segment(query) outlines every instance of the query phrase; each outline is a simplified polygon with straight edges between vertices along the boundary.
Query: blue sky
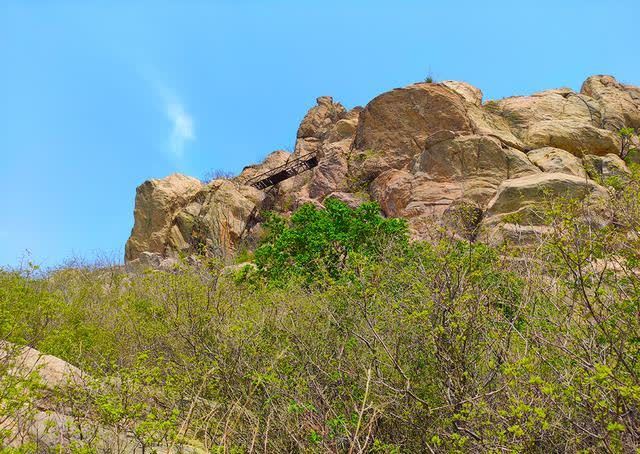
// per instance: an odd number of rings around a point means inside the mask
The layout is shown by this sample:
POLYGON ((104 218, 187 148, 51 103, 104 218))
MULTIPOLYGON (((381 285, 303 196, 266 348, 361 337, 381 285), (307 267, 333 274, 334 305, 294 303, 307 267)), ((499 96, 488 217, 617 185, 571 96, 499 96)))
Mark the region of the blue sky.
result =
POLYGON ((578 89, 587 75, 605 73, 640 86, 640 61, 637 54, 637 0, 610 2, 585 0, 493 1, 241 1, 0 1, 0 265, 16 266, 29 250, 33 261, 52 267, 75 255, 90 259, 100 253, 120 258, 132 225, 135 187, 146 179, 181 172, 201 178, 211 168, 238 172, 243 166, 258 161, 272 150, 293 147, 298 123, 319 95, 330 95, 348 107, 362 105, 381 92, 423 79, 429 72, 437 79, 465 80, 481 88, 488 99, 564 86, 578 89))

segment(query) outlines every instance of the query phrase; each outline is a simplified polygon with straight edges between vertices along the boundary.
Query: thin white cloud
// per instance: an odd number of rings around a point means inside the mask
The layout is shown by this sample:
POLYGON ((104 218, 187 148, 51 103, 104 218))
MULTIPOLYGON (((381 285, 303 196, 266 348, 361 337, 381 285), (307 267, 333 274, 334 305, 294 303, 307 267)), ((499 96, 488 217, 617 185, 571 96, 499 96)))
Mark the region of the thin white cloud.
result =
POLYGON ((168 151, 172 157, 179 160, 183 158, 188 144, 196 140, 195 125, 194 119, 187 109, 179 96, 163 82, 164 76, 152 66, 137 64, 136 70, 140 77, 148 83, 160 101, 165 114, 170 124, 170 130, 168 133, 168 151))
POLYGON ((182 104, 173 97, 170 98, 166 96, 166 113, 168 118, 172 124, 172 128, 169 141, 169 148, 173 156, 181 159, 184 155, 185 147, 187 143, 195 140, 195 131, 192 116, 187 112, 182 104))

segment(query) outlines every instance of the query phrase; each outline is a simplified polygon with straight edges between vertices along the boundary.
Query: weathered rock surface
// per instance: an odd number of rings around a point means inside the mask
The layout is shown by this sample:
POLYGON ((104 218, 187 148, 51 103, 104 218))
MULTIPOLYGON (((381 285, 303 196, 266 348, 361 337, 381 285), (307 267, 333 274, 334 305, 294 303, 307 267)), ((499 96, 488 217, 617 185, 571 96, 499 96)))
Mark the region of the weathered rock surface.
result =
POLYGON ((439 142, 427 148, 416 160, 410 171, 390 170, 382 173, 372 184, 372 193, 375 199, 379 201, 384 212, 390 216, 407 218, 417 237, 420 237, 419 226, 424 225, 425 218, 438 219, 455 203, 465 203, 484 209, 490 199, 494 196, 499 185, 506 179, 539 173, 541 171, 531 163, 523 152, 510 148, 492 136, 463 135, 439 142))
POLYGON ((477 106, 482 106, 483 92, 478 88, 471 85, 465 82, 455 81, 451 80, 441 82, 441 84, 451 89, 462 96, 466 101, 477 106))
POLYGON ((81 370, 61 359, 54 356, 44 354, 30 347, 20 347, 3 341, 0 345, 0 363, 10 360, 11 368, 11 374, 22 377, 26 377, 30 374, 37 374, 45 388, 53 388, 70 384, 82 384, 85 375, 81 370))
MULTIPOLYGON (((366 199, 377 201, 385 215, 406 217, 416 238, 424 237, 427 225, 450 224, 450 217, 461 211, 469 212, 476 225, 466 225, 467 237, 474 237, 480 228, 480 238, 494 240, 499 232, 517 229, 502 219, 512 212, 502 209, 513 194, 529 198, 513 212, 527 212, 544 193, 582 197, 588 191, 601 194, 601 186, 612 177, 623 178, 629 174, 625 162, 620 159, 621 142, 618 133, 621 126, 640 128, 640 88, 620 83, 610 76, 593 76, 585 81, 580 92, 565 88, 485 102, 479 89, 463 82, 419 83, 395 89, 377 96, 364 107, 349 110, 329 97, 320 97, 304 117, 298 129, 293 153, 277 151, 267 156, 263 163, 246 167, 239 176, 230 180, 215 180, 205 185, 194 179, 177 175, 144 183, 137 190, 134 228, 126 248, 125 261, 163 267, 168 263, 165 259, 203 251, 218 255, 232 250, 245 239, 259 232, 260 212, 269 208, 287 214, 305 202, 321 206, 326 197, 337 197, 354 206, 366 199), (251 179, 308 153, 314 153, 318 160, 316 167, 261 191, 250 186, 251 179)), ((533 232, 541 229, 528 214, 519 228, 519 236, 526 223, 533 232)))
POLYGON ((597 181, 605 181, 610 178, 618 178, 622 183, 630 177, 630 172, 624 161, 617 154, 608 154, 604 156, 588 155, 583 159, 585 169, 590 177, 597 181))
MULTIPOLYGON (((6 342, 0 342, 0 368, 18 382, 30 383, 21 392, 22 405, 11 408, 10 416, 2 418, 0 425, 2 448, 18 448, 18 453, 29 443, 37 444, 38 452, 73 452, 74 445, 81 444, 88 435, 98 452, 140 452, 144 451, 139 440, 133 434, 123 431, 121 427, 109 426, 91 419, 91 415, 80 414, 70 408, 66 398, 59 399, 60 394, 64 395, 85 388, 97 385, 97 381, 75 366, 57 357, 45 354, 32 348, 19 346, 6 342)), ((178 444, 173 451, 159 446, 146 447, 151 452, 204 452, 196 447, 185 444, 178 444)))
POLYGON ((586 173, 581 160, 565 150, 551 147, 546 147, 530 151, 527 155, 527 158, 544 172, 555 172, 564 173, 581 177, 585 177, 586 173))
POLYGON ((583 156, 587 154, 607 154, 617 152, 620 148, 620 139, 614 132, 598 128, 586 123, 577 123, 572 120, 545 120, 534 124, 527 132, 526 141, 531 147, 540 147, 549 146, 563 149, 577 156, 583 156))
POLYGON ((589 208, 589 221, 595 225, 602 227, 610 221, 606 213, 606 207, 609 194, 605 188, 586 178, 568 174, 567 173, 544 173, 506 180, 499 188, 496 194, 489 204, 479 230, 479 239, 489 243, 498 244, 508 241, 516 243, 528 243, 547 232, 545 214, 553 202, 561 198, 583 200, 589 208))
POLYGON ((446 86, 428 83, 420 83, 385 93, 373 99, 361 112, 354 143, 354 147, 365 155, 362 164, 364 170, 373 178, 386 170, 407 168, 414 157, 422 152, 429 136, 444 130, 460 133, 473 134, 473 124, 467 113, 467 103, 461 95, 446 86))
POLYGON ((163 179, 155 179, 146 181, 136 189, 136 195, 134 215, 135 224, 125 248, 125 261, 130 261, 138 258, 141 253, 145 251, 165 255, 167 251, 167 240, 173 219, 177 212, 185 206, 202 187, 202 183, 197 179, 179 174, 173 174, 163 179))
POLYGON ((608 129, 617 130, 624 127, 640 128, 640 88, 619 83, 616 79, 611 76, 603 75, 596 75, 588 78, 582 86, 581 93, 594 99, 599 105, 599 109, 601 113, 601 124, 608 129))
POLYGON ((237 179, 239 182, 244 183, 261 174, 286 164, 291 158, 291 153, 283 150, 278 150, 269 154, 262 163, 248 166, 245 167, 240 174, 237 179))

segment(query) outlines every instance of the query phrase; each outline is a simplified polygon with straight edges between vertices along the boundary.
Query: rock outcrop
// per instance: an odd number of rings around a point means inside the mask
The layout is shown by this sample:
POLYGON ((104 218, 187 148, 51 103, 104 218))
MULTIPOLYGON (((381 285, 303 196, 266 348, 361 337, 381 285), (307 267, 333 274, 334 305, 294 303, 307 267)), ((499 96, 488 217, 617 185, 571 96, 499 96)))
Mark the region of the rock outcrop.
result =
POLYGON ((533 242, 548 231, 545 213, 553 202, 562 199, 579 199, 584 201, 589 222, 595 226, 602 227, 608 224, 611 220, 607 215, 606 207, 609 194, 607 190, 593 181, 585 178, 565 173, 551 172, 505 180, 489 204, 479 228, 479 240, 494 244, 500 244, 507 241, 520 244, 533 242))
POLYGON ((164 255, 169 252, 167 248, 169 236, 174 218, 179 211, 185 207, 202 187, 202 183, 194 178, 178 174, 174 174, 165 178, 149 180, 145 182, 137 188, 136 193, 134 216, 135 223, 130 237, 125 248, 125 261, 136 260, 144 251, 164 255))
POLYGON ((370 199, 379 202, 384 215, 405 217, 416 239, 425 237, 428 225, 448 224, 451 213, 471 209, 474 226, 462 235, 486 241, 523 240, 529 231, 537 234, 543 229, 532 213, 544 194, 601 199, 608 196, 602 185, 613 178, 623 181, 630 172, 620 157, 622 145, 619 130, 623 127, 640 128, 640 88, 620 83, 610 76, 592 76, 585 81, 580 92, 565 88, 485 102, 481 90, 463 82, 419 83, 380 94, 365 106, 349 110, 329 97, 320 97, 299 124, 294 152, 275 151, 263 163, 246 167, 237 178, 203 183, 180 174, 146 182, 137 189, 134 227, 126 248, 126 262, 166 266, 167 259, 199 252, 219 255, 230 251, 259 232, 262 211, 271 209, 287 214, 305 202, 320 205, 328 197, 337 197, 354 206, 370 199), (251 179, 309 153, 317 156, 318 166, 264 190, 252 188, 251 179))

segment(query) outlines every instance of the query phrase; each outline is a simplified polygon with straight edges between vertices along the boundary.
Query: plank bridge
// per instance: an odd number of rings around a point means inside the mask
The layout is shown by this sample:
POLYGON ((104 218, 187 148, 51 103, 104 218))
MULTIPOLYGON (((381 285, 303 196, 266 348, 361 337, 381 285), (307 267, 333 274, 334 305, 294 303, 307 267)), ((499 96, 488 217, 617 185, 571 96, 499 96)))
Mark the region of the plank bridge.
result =
POLYGON ((312 152, 301 156, 280 166, 258 175, 248 180, 246 184, 250 185, 258 189, 263 190, 315 167, 318 165, 317 153, 312 152))

